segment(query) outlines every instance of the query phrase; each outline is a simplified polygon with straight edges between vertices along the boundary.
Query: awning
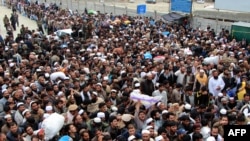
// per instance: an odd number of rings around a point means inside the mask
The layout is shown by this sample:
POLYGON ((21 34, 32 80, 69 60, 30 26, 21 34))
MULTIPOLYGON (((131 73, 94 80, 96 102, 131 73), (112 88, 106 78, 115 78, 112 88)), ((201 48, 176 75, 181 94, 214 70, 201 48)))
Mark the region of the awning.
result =
POLYGON ((162 18, 166 21, 170 22, 178 20, 186 16, 177 13, 171 12, 173 13, 167 13, 169 14, 162 15, 162 18))

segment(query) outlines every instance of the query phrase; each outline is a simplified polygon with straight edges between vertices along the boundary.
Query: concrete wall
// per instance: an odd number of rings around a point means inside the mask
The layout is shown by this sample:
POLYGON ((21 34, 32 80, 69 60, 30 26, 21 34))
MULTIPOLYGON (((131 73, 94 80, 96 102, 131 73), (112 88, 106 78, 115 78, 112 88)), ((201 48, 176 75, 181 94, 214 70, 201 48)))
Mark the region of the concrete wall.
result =
POLYGON ((221 11, 215 10, 197 10, 193 12, 193 16, 195 16, 207 18, 215 18, 215 19, 217 18, 227 20, 239 21, 246 22, 250 22, 250 14, 248 13, 243 13, 228 11, 223 11, 219 10, 221 11))
POLYGON ((193 28, 199 28, 203 30, 207 28, 208 24, 212 29, 214 29, 216 33, 219 33, 223 27, 226 31, 227 30, 231 31, 231 26, 233 22, 228 22, 218 21, 210 19, 207 19, 199 17, 193 17, 193 19, 191 23, 193 28))

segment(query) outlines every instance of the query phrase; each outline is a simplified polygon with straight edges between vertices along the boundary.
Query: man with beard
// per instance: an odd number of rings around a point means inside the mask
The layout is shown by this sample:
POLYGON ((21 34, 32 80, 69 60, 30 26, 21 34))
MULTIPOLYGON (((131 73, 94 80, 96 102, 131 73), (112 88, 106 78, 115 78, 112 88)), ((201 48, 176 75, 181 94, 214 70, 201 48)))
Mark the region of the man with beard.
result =
POLYGON ((31 141, 32 136, 36 134, 35 133, 31 126, 30 125, 26 125, 28 126, 25 126, 24 131, 26 134, 26 136, 24 138, 25 141, 31 141))
POLYGON ((5 105, 9 97, 9 93, 7 89, 3 89, 2 92, 3 97, 0 99, 0 113, 3 112, 4 105, 5 105))
POLYGON ((101 83, 97 83, 95 86, 95 89, 96 91, 100 97, 100 98, 105 99, 107 98, 107 96, 106 92, 103 88, 101 83))
POLYGON ((84 130, 84 129, 80 131, 81 139, 80 141, 90 141, 90 137, 89 132, 88 130, 84 130))
POLYGON ((24 91, 25 91, 26 96, 30 97, 32 100, 39 100, 40 99, 38 95, 32 91, 33 90, 29 87, 25 87, 24 91))
POLYGON ((20 128, 18 128, 17 124, 15 122, 11 122, 13 123, 10 123, 10 130, 7 134, 7 140, 12 141, 20 141, 21 139, 21 133, 22 133, 20 128))
POLYGON ((153 80, 153 74, 149 73, 146 75, 146 80, 142 81, 140 85, 141 86, 141 90, 142 94, 146 94, 147 95, 152 96, 153 91, 154 93, 155 88, 154 84, 152 80, 153 80))
POLYGON ((81 89, 80 94, 81 98, 77 98, 79 99, 75 101, 78 101, 79 100, 81 104, 81 108, 84 108, 82 109, 87 110, 87 105, 91 103, 91 92, 88 90, 90 90, 90 86, 86 84, 87 85, 84 85, 81 87, 82 91, 81 89))
POLYGON ((215 97, 217 97, 220 92, 221 94, 221 92, 223 89, 225 85, 224 80, 220 77, 218 76, 218 72, 217 70, 213 70, 212 73, 213 76, 209 79, 208 84, 209 93, 210 93, 215 97))
POLYGON ((39 76, 37 81, 35 81, 35 85, 37 86, 38 91, 40 91, 40 92, 44 90, 46 83, 45 85, 45 80, 44 76, 39 76))
POLYGON ((39 107, 39 103, 37 101, 33 101, 29 103, 31 104, 30 105, 31 113, 33 116, 36 122, 38 122, 43 118, 44 110, 40 108, 39 107))
POLYGON ((110 125, 106 130, 106 132, 110 133, 112 140, 117 139, 115 138, 121 134, 121 131, 118 127, 118 121, 116 117, 117 116, 110 116, 109 119, 109 124, 110 122, 109 126, 110 125))
POLYGON ((151 116, 153 120, 154 124, 153 128, 154 126, 154 130, 158 131, 156 130, 160 129, 158 128, 161 127, 162 123, 160 111, 158 110, 152 110, 151 112, 151 116))
POLYGON ((198 71, 200 72, 196 74, 195 78, 194 87, 193 85, 193 90, 194 92, 198 92, 203 86, 207 86, 208 80, 207 76, 204 70, 202 69, 198 71))
POLYGON ((31 83, 30 86, 31 89, 33 93, 37 94, 38 92, 38 91, 37 87, 35 83, 31 83))
POLYGON ((102 98, 98 97, 98 93, 94 91, 92 92, 91 93, 91 102, 87 107, 87 111, 91 113, 93 113, 99 110, 99 107, 98 107, 100 103, 103 103, 104 101, 102 98))
POLYGON ((55 102, 55 104, 53 108, 56 113, 61 114, 66 112, 66 108, 64 106, 64 101, 57 99, 55 102))
POLYGON ((89 129, 90 133, 90 138, 93 138, 95 135, 95 133, 97 129, 101 131, 104 131, 105 130, 102 124, 101 120, 102 119, 97 117, 87 123, 88 128, 86 129, 89 129))
POLYGON ((14 119, 17 125, 21 125, 22 124, 24 117, 23 119, 22 113, 25 109, 25 107, 24 103, 20 102, 18 103, 17 104, 17 111, 15 112, 14 119))
POLYGON ((112 103, 112 104, 116 106, 119 102, 120 104, 120 101, 118 97, 117 96, 117 90, 113 89, 112 88, 110 95, 110 99, 112 103))

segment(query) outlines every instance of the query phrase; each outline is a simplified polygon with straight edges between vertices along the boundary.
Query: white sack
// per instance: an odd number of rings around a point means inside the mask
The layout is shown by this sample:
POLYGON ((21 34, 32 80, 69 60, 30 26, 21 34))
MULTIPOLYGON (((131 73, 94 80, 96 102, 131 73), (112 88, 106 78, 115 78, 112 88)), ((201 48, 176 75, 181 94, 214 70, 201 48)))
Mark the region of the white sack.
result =
POLYGON ((63 127, 65 119, 64 116, 61 115, 56 113, 51 114, 48 118, 47 118, 43 121, 42 126, 42 130, 43 128, 45 132, 45 136, 46 140, 52 139, 61 129, 63 127))
POLYGON ((58 78, 64 79, 66 77, 65 73, 61 72, 55 72, 50 75, 50 80, 53 81, 54 81, 58 78))
POLYGON ((208 64, 212 63, 216 65, 218 64, 219 60, 219 56, 213 56, 205 58, 204 59, 203 63, 208 64))
POLYGON ((157 96, 153 97, 143 94, 136 93, 132 92, 130 95, 130 98, 134 101, 136 102, 140 100, 143 105, 147 108, 151 107, 153 105, 158 102, 162 99, 162 96, 157 96))

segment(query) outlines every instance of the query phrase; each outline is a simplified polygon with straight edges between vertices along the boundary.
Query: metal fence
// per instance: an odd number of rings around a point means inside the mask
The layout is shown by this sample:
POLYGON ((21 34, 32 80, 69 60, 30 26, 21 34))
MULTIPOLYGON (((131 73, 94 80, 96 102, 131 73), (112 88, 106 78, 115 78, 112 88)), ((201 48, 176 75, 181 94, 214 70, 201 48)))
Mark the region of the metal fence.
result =
MULTIPOLYGON (((90 9, 92 10, 99 11, 102 13, 111 13, 114 15, 121 15, 125 14, 129 16, 138 16, 136 9, 130 8, 132 7, 122 6, 118 6, 114 4, 116 3, 110 3, 110 1, 107 5, 105 2, 90 1, 84 0, 46 0, 46 3, 57 3, 55 4, 60 5, 61 8, 67 8, 73 11, 77 10, 81 13, 85 11, 84 10, 86 7, 89 11, 90 9)), ((151 17, 155 19, 159 19, 162 17, 160 16, 167 13, 161 13, 156 10, 153 11, 148 11, 144 14, 140 16, 144 16, 151 17)), ((45 0, 41 1, 44 2, 45 2, 45 0)))

